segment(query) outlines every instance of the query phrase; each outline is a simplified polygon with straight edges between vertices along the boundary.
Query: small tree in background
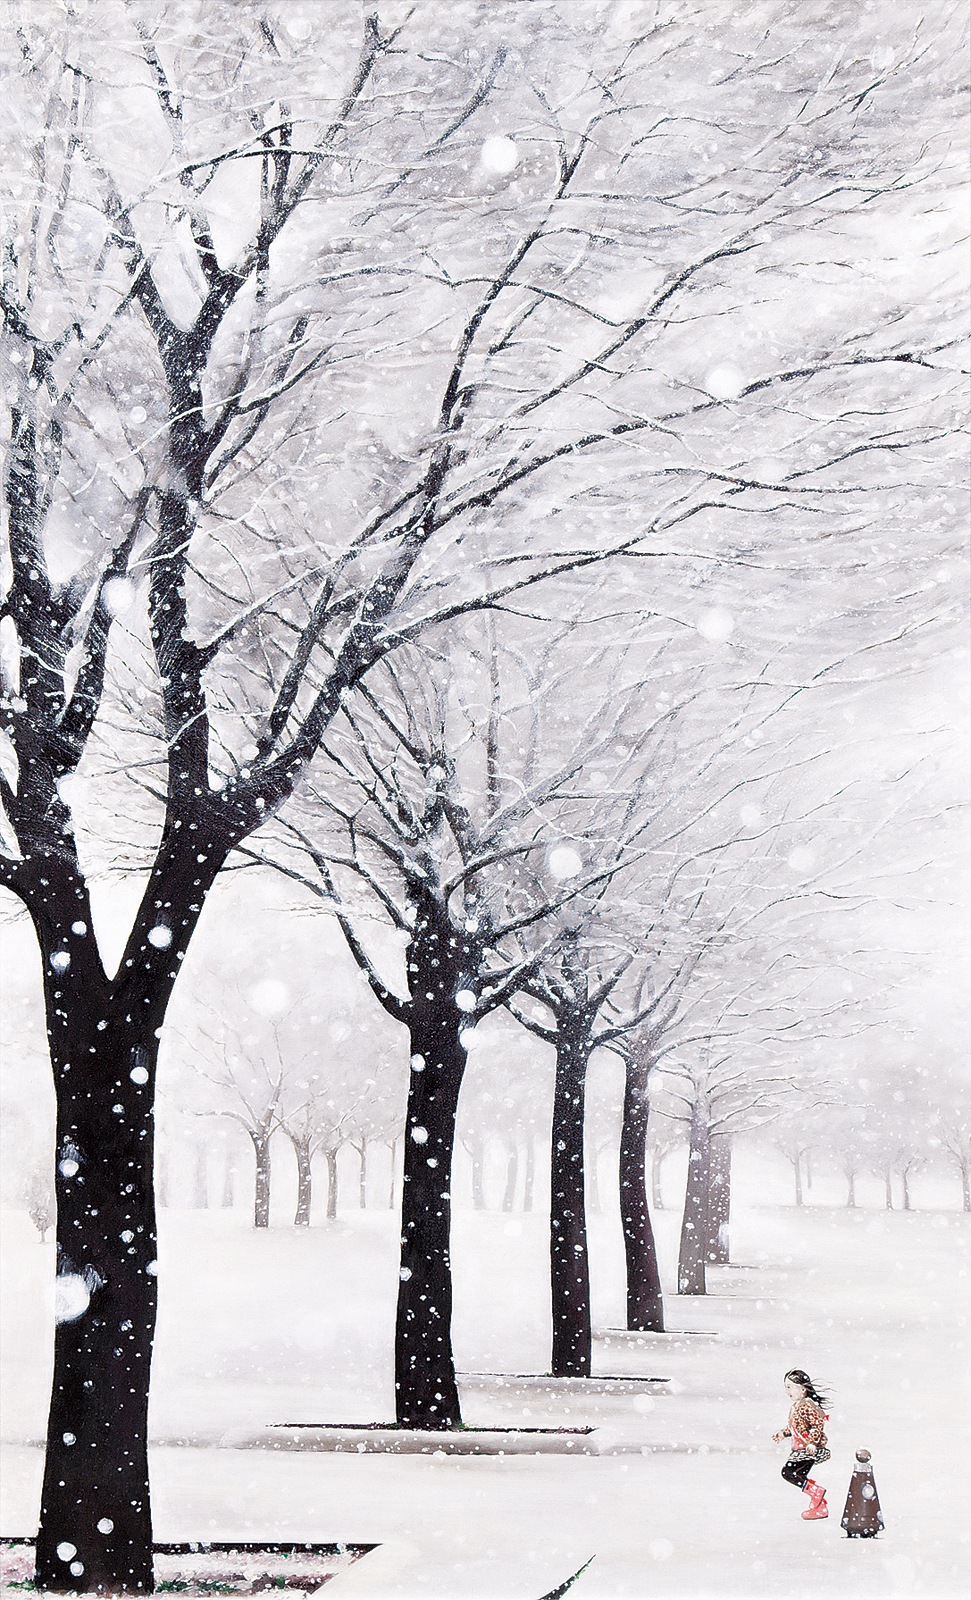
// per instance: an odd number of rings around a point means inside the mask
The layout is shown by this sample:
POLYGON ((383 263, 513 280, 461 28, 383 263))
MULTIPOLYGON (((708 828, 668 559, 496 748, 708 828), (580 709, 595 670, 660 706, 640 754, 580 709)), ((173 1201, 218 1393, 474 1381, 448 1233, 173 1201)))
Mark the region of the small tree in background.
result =
POLYGON ((21 1199, 31 1221, 39 1233, 41 1242, 45 1242, 48 1229, 52 1226, 55 1219, 54 1193, 48 1167, 34 1169, 28 1176, 21 1187, 21 1199))

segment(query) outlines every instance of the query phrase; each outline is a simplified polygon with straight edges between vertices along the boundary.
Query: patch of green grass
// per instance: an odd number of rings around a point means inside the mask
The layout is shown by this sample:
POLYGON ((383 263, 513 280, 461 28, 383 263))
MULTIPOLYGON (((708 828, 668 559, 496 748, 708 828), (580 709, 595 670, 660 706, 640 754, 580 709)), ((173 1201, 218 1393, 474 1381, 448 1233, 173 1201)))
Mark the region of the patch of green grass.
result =
POLYGON ((203 1579, 190 1580, 176 1579, 158 1581, 155 1587, 155 1593, 162 1592, 182 1593, 194 1588, 203 1590, 207 1593, 218 1594, 240 1594, 238 1586, 213 1583, 208 1583, 203 1579))

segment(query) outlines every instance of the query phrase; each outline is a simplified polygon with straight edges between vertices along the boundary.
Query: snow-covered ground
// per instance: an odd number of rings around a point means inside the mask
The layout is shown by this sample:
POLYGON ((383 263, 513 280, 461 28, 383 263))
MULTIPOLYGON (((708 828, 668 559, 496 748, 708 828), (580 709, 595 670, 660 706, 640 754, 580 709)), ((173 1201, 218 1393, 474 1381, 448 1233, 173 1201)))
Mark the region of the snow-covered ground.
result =
MULTIPOLYGON (((751 1174, 740 1180, 733 1218, 733 1267, 712 1270, 708 1298, 665 1299, 670 1336, 626 1336, 623 1326, 623 1259, 616 1212, 590 1218, 597 1374, 669 1377, 669 1386, 468 1383, 464 1415, 470 1425, 593 1426, 596 1455, 400 1456, 231 1447, 230 1440, 274 1422, 359 1422, 390 1418, 396 1227, 391 1212, 344 1213, 336 1224, 298 1233, 281 1222, 256 1235, 243 1211, 162 1212, 160 1259, 161 1308, 153 1388, 153 1499, 158 1540, 242 1539, 376 1542, 383 1546, 327 1586, 327 1594, 448 1600, 537 1600, 593 1556, 570 1599, 725 1596, 866 1600, 894 1596, 964 1597, 971 1582, 967 1481, 969 1452, 968 1217, 939 1203, 911 1213, 844 1209, 837 1203, 795 1210, 751 1174), (805 1499, 778 1477, 784 1453, 769 1437, 786 1419, 783 1372, 797 1364, 832 1393, 829 1521, 803 1523, 805 1499), (856 1448, 870 1448, 887 1531, 876 1541, 846 1541, 838 1524, 856 1448)), ((544 1217, 458 1211, 455 1224, 455 1355, 465 1373, 541 1373, 549 1360, 544 1217)), ((0 1532, 32 1533, 37 1514, 51 1329, 51 1255, 22 1213, 7 1211, 2 1233, 3 1445, 0 1532)), ((672 1282, 679 1217, 668 1210, 655 1216, 665 1281, 672 1282)))

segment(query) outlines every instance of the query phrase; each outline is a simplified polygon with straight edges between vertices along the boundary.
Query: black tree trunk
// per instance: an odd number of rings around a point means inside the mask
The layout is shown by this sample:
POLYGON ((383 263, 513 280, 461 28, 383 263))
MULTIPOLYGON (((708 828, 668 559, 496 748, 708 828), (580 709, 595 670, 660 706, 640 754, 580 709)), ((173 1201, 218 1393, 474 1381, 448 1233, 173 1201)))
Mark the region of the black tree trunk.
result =
POLYGON ((466 1062, 466 1050, 459 1037, 466 1020, 456 1011, 453 1017, 439 1011, 410 1026, 412 1061, 406 1119, 401 1217, 401 1253, 395 1341, 396 1418, 400 1426, 434 1429, 462 1426, 451 1341, 452 1289, 450 1255, 451 1174, 458 1098, 466 1062))
POLYGON ((704 1295, 706 1291, 705 1259, 708 1234, 708 1218, 710 1163, 710 1144, 707 1107, 701 1097, 693 1109, 685 1201, 680 1240, 678 1274, 678 1293, 685 1295, 704 1295))
POLYGON ((159 1034, 179 968, 209 887, 227 850, 197 834, 187 854, 168 822, 156 864, 115 979, 108 980, 99 959, 86 892, 80 882, 47 887, 39 909, 30 907, 43 962, 48 1035, 56 1101, 57 1272, 53 1376, 35 1564, 36 1587, 56 1592, 145 1593, 154 1589, 147 1451, 148 1392, 156 1313, 156 1219, 153 1181, 154 1097, 159 1034))
POLYGON ((629 1330, 664 1331, 663 1306, 655 1243, 647 1199, 646 1180, 646 1145, 649 1117, 648 1074, 641 1063, 629 1059, 627 1063, 619 1164, 620 1206, 625 1248, 627 1281, 627 1326, 629 1330))
POLYGON ((152 1100, 157 1042, 137 1044, 131 1030, 108 1025, 87 1050, 79 1037, 71 1061, 55 1065, 58 1093, 56 1146, 57 1264, 53 1382, 40 1521, 36 1551, 36 1582, 42 1589, 112 1593, 151 1591, 153 1584, 147 1453, 148 1384, 156 1314, 156 1233, 152 1170, 153 1132, 152 1100))
POLYGON ((584 1182, 584 1097, 589 1048, 586 1036, 577 1037, 569 1031, 569 1018, 559 1018, 551 1146, 551 1212, 550 1243, 552 1322, 553 1326, 551 1371, 554 1376, 591 1376, 591 1324, 584 1182))

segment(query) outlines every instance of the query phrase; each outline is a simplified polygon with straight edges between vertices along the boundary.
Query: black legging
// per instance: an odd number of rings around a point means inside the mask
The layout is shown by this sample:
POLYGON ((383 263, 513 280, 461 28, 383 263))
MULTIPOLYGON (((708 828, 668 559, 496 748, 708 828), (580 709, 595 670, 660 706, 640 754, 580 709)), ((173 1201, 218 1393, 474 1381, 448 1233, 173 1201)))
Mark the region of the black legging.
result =
POLYGON ((781 1475, 786 1481, 803 1490, 814 1463, 807 1460, 794 1460, 790 1457, 781 1468, 781 1475))

